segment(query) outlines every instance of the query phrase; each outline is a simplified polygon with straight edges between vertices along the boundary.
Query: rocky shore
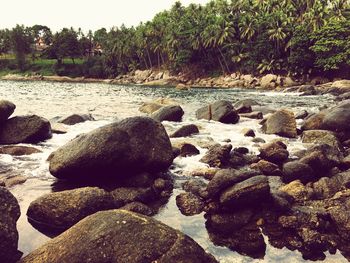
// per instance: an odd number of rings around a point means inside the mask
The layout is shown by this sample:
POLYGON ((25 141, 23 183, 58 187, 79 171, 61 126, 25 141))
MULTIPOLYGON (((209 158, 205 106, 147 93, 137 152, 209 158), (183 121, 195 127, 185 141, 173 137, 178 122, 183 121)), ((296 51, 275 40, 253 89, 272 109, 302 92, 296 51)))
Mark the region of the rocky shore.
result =
MULTIPOLYGON (((185 111, 177 102, 169 99, 161 99, 143 104, 140 109, 140 116, 123 119, 78 136, 51 153, 48 159, 50 173, 59 183, 70 186, 44 195, 33 201, 27 211, 28 220, 37 229, 54 239, 22 258, 17 246, 18 236, 16 225, 20 212, 18 203, 11 193, 10 176, 0 180, 0 236, 3 241, 0 246, 0 258, 7 262, 111 262, 217 262, 217 260, 188 236, 152 218, 163 204, 167 203, 173 192, 177 180, 168 172, 175 158, 186 158, 199 155, 202 148, 206 152, 200 159, 207 169, 194 171, 193 177, 182 184, 183 192, 176 196, 176 204, 183 215, 190 216, 203 214, 207 231, 212 242, 253 258, 262 258, 266 250, 265 235, 273 247, 300 251, 304 259, 321 260, 326 257, 326 252, 333 254, 338 251, 350 261, 350 122, 350 102, 343 86, 337 86, 336 105, 313 113, 303 112, 297 115, 290 109, 265 110, 257 102, 249 99, 235 103, 228 100, 214 101, 197 109, 195 116, 199 120, 214 123, 223 123, 228 129, 248 118, 260 124, 259 132, 276 135, 278 139, 267 142, 256 136, 257 130, 247 128, 242 130, 242 134, 251 140, 259 150, 255 153, 243 146, 234 148, 229 140, 225 142, 206 141, 201 138, 201 127, 194 124, 183 125, 169 134, 163 126, 164 122, 181 124, 185 111), (292 153, 288 146, 288 141, 301 139, 306 149, 292 153)), ((75 114, 50 121, 36 115, 11 117, 17 107, 12 102, 0 100, 0 154, 23 155, 36 153, 35 147, 24 147, 20 143, 29 143, 35 145, 51 138, 52 133, 63 134, 67 126, 95 119, 90 115, 75 114)))
POLYGON ((317 95, 330 93, 337 95, 350 92, 350 80, 342 79, 337 79, 331 80, 324 77, 315 77, 308 80, 293 79, 293 77, 270 74, 259 76, 254 76, 250 74, 245 75, 240 73, 234 73, 230 75, 215 77, 207 77, 191 78, 182 73, 175 75, 171 75, 169 71, 137 70, 128 74, 118 76, 113 79, 96 79, 80 77, 76 78, 72 78, 64 76, 51 76, 31 75, 23 76, 10 74, 2 77, 1 80, 26 81, 47 81, 62 82, 85 83, 102 83, 126 85, 134 84, 148 86, 173 86, 180 90, 187 90, 191 88, 240 88, 266 90, 284 92, 298 92, 304 95, 317 95))

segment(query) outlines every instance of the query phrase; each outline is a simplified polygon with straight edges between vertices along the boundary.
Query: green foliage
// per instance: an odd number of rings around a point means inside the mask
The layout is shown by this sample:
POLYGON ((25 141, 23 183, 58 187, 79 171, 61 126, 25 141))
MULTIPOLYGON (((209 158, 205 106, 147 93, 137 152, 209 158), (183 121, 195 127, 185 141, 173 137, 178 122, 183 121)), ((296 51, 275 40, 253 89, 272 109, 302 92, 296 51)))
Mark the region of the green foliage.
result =
POLYGON ((33 42, 33 39, 29 29, 24 27, 24 26, 17 25, 16 27, 12 29, 11 34, 11 44, 16 57, 17 66, 20 71, 24 71, 25 69, 25 64, 26 54, 29 54, 31 51, 31 46, 33 42))
POLYGON ((316 55, 316 66, 317 66, 326 71, 331 70, 335 70, 339 69, 343 67, 350 68, 350 20, 340 20, 332 19, 329 23, 318 30, 314 32, 312 37, 315 42, 311 49, 316 55))

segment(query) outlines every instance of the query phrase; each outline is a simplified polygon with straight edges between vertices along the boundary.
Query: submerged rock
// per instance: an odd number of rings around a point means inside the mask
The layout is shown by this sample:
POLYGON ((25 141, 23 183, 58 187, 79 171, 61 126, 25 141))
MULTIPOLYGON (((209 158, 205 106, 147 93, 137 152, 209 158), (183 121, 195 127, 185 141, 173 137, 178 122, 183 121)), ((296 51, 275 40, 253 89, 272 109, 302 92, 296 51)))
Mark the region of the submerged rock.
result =
POLYGON ((14 111, 16 107, 12 102, 5 100, 0 100, 0 123, 2 123, 6 121, 12 114, 14 111))
POLYGON ((73 263, 84 262, 132 262, 136 263, 151 262, 167 263, 172 262, 205 263, 212 263, 217 262, 214 257, 207 253, 194 241, 189 237, 149 217, 122 210, 111 210, 109 211, 99 212, 84 219, 65 232, 23 258, 20 262, 24 263, 35 262, 49 262, 54 263, 69 262, 73 263))
POLYGON ((36 115, 29 115, 27 116, 18 116, 7 120, 2 126, 0 130, 0 144, 7 144, 30 143, 37 143, 45 140, 51 138, 51 127, 49 121, 43 118, 36 115))
POLYGON ((213 120, 216 121, 224 123, 233 124, 237 123, 239 120, 239 115, 232 105, 229 101, 217 101, 212 104, 205 106, 201 108, 196 111, 196 115, 197 119, 213 120))
POLYGON ((22 253, 18 251, 18 233, 16 227, 16 223, 20 215, 20 208, 16 199, 6 188, 0 186, 0 241, 0 256, 1 262, 8 263, 16 262, 22 255, 22 253))
POLYGON ((73 125, 87 121, 93 121, 95 120, 91 114, 74 114, 67 116, 61 118, 56 122, 68 125, 73 125))
POLYGON ((52 154, 50 161, 50 170, 51 174, 58 178, 72 180, 81 180, 85 181, 92 180, 111 179, 117 180, 135 173, 145 171, 155 172, 167 169, 173 161, 173 153, 169 138, 165 131, 164 127, 158 122, 150 118, 144 117, 134 117, 99 128, 89 133, 81 135, 60 148, 52 154))
POLYGON ((179 122, 181 121, 184 114, 184 112, 180 105, 170 105, 169 106, 165 106, 152 113, 150 117, 160 122, 165 121, 170 121, 179 122))
POLYGON ((38 149, 33 147, 23 146, 2 146, 4 147, 0 147, 0 154, 8 154, 14 156, 30 155, 36 153, 40 153, 42 152, 38 149))

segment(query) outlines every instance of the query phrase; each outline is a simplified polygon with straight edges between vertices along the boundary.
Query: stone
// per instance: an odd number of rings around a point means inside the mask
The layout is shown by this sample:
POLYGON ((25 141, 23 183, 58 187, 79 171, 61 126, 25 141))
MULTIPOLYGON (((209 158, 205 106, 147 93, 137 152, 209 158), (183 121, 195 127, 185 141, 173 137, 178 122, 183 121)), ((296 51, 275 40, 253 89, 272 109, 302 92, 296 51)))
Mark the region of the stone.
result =
POLYGON ((253 216, 253 211, 249 209, 244 209, 240 210, 237 210, 239 211, 233 213, 217 214, 212 214, 208 216, 208 219, 207 224, 210 228, 216 232, 226 234, 230 232, 238 230, 248 224, 253 216))
POLYGON ((243 128, 245 129, 242 129, 241 133, 246 137, 255 137, 255 133, 253 129, 247 128, 243 128))
POLYGON ((199 197, 192 193, 189 193, 185 192, 187 193, 182 193, 176 196, 176 203, 182 214, 186 215, 187 216, 191 216, 199 214, 203 211, 204 207, 204 203, 199 197))
POLYGON ((36 148, 27 146, 2 146, 4 147, 0 147, 0 154, 6 154, 14 156, 18 156, 29 155, 37 153, 39 153, 43 152, 36 148))
POLYGON ((150 117, 160 122, 165 121, 170 121, 179 122, 181 121, 184 114, 184 112, 180 105, 170 105, 169 106, 165 106, 152 113, 150 117))
POLYGON ((299 180, 303 183, 306 183, 314 180, 315 178, 315 174, 312 168, 308 165, 299 161, 292 161, 294 162, 289 162, 284 164, 283 167, 283 182, 288 183, 295 180, 299 180))
POLYGON ((288 110, 284 109, 283 109, 274 113, 269 117, 262 127, 262 130, 267 134, 275 134, 281 136, 290 138, 294 138, 297 137, 297 130, 295 118, 294 113, 288 110))
POLYGON ((275 141, 277 142, 273 142, 266 144, 262 145, 259 150, 260 152, 259 156, 263 159, 278 164, 282 163, 287 160, 289 156, 289 152, 287 151, 287 147, 284 143, 280 141, 275 141))
POLYGON ((253 112, 240 114, 240 118, 241 117, 252 119, 263 119, 263 113, 259 111, 255 111, 253 112))
POLYGON ((0 186, 0 241, 0 254, 1 262, 7 263, 16 262, 21 258, 22 254, 18 249, 18 232, 16 228, 16 223, 20 216, 20 208, 16 199, 6 188, 0 186))
POLYGON ((324 130, 308 130, 303 132, 302 137, 302 142, 304 143, 323 144, 327 144, 331 146, 340 149, 342 148, 338 139, 333 132, 324 130))
POLYGON ((343 93, 350 91, 350 80, 338 80, 333 82, 331 87, 334 89, 340 89, 342 92, 343 93))
POLYGON ((93 121, 95 120, 92 116, 91 114, 73 114, 66 116, 59 119, 57 122, 60 123, 67 125, 73 125, 87 121, 93 121))
POLYGON ((6 177, 4 178, 0 177, 0 185, 4 186, 8 188, 10 188, 16 185, 22 184, 26 182, 27 181, 27 177, 26 176, 18 175, 14 175, 12 176, 6 177))
POLYGON ((284 192, 291 196, 295 201, 300 202, 307 200, 310 198, 310 191, 308 191, 304 184, 301 183, 300 180, 296 180, 291 182, 290 183, 285 185, 280 188, 280 191, 284 192))
POLYGON ((197 119, 213 120, 216 121, 229 124, 234 124, 238 122, 240 117, 239 116, 237 112, 229 101, 225 101, 224 100, 220 101, 217 101, 212 104, 205 106, 201 108, 196 111, 196 115, 197 119))
POLYGON ((28 220, 35 226, 44 230, 52 231, 58 231, 62 232, 75 224, 87 216, 99 211, 115 208, 112 196, 107 192, 101 189, 94 187, 86 187, 72 190, 68 190, 60 192, 49 193, 31 202, 27 212, 28 220))
POLYGON ((0 100, 0 123, 2 123, 4 122, 12 115, 15 110, 16 106, 12 102, 5 100, 0 100))
POLYGON ((280 171, 279 166, 273 163, 269 162, 265 160, 260 160, 257 164, 256 162, 256 166, 262 174, 270 176, 281 176, 282 174, 281 169, 280 171))
POLYGON ((51 138, 51 127, 49 121, 43 118, 36 115, 29 115, 27 116, 19 116, 8 119, 2 126, 0 130, 0 144, 7 144, 30 143, 37 143, 45 140, 51 138))
POLYGON ((140 202, 131 202, 122 207, 120 207, 121 210, 125 210, 140 214, 148 216, 152 216, 154 213, 154 211, 148 206, 140 202))
POLYGON ((177 130, 171 135, 169 136, 172 138, 186 137, 190 136, 194 134, 198 134, 199 132, 199 130, 197 126, 193 124, 189 124, 191 125, 186 125, 182 127, 177 130))
POLYGON ((171 262, 206 263, 212 263, 217 262, 214 257, 206 253, 197 243, 187 236, 149 217, 123 210, 110 210, 96 213, 82 220, 64 233, 45 244, 25 257, 21 259, 20 263, 43 262, 57 263, 66 262, 76 263, 81 262, 131 262, 135 263, 152 262, 166 263, 171 262))
POLYGON ((314 198, 322 200, 324 199, 333 197, 337 192, 344 190, 350 187, 350 172, 343 172, 331 177, 332 178, 324 177, 320 178, 318 181, 313 183, 312 186, 314 194, 314 198))
MULTIPOLYGON (((110 193, 113 199, 114 207, 114 208, 118 208, 124 206, 129 203, 136 202, 148 203, 149 202, 154 200, 156 196, 156 193, 151 189, 153 188, 135 187, 120 187, 115 189, 111 192, 110 193)), ((156 189, 160 192, 165 189, 158 189, 160 188, 156 189)))
POLYGON ((201 179, 191 179, 182 184, 182 187, 184 191, 191 193, 200 197, 206 197, 207 195, 206 190, 207 184, 208 183, 201 179))
POLYGON ((309 114, 306 110, 302 110, 302 111, 298 113, 295 115, 295 119, 303 119, 307 118, 309 114))
POLYGON ((178 105, 178 103, 172 99, 166 98, 159 98, 155 100, 150 102, 144 102, 139 109, 139 111, 144 113, 151 114, 159 109, 164 106, 173 105, 178 105))
POLYGON ((252 99, 246 99, 239 101, 234 104, 234 108, 238 109, 239 108, 244 107, 248 107, 252 108, 250 107, 257 105, 261 105, 260 103, 252 99))
POLYGON ((61 123, 57 123, 57 122, 55 123, 51 123, 51 129, 53 134, 65 134, 69 131, 68 130, 65 125, 66 124, 61 123))
POLYGON ((233 146, 229 144, 223 145, 217 144, 213 146, 212 146, 207 152, 199 161, 207 164, 212 167, 217 167, 221 168, 228 164, 228 163, 230 159, 230 154, 232 147, 233 146))
POLYGON ((188 144, 183 144, 181 147, 180 152, 180 156, 185 157, 193 156, 196 155, 200 154, 200 152, 194 145, 188 144))
POLYGON ((266 176, 259 175, 261 176, 255 176, 248 179, 242 182, 236 184, 225 190, 220 196, 220 204, 224 206, 234 207, 241 206, 245 206, 249 205, 260 204, 265 201, 267 201, 270 197, 270 190, 268 180, 266 176))
POLYGON ((150 118, 144 117, 134 117, 125 119, 121 121, 104 126, 86 134, 81 135, 61 147, 52 154, 49 167, 51 174, 60 179, 89 181, 89 180, 101 182, 101 179, 117 180, 141 172, 156 172, 166 170, 171 164, 173 160, 173 153, 169 138, 162 124, 150 118))
POLYGON ((177 89, 175 90, 188 90, 189 88, 187 85, 180 83, 178 85, 177 84, 175 88, 177 89))
POLYGON ((272 74, 269 74, 265 75, 265 76, 261 78, 261 80, 260 84, 261 88, 266 89, 272 89, 276 87, 276 82, 278 77, 276 75, 272 74))

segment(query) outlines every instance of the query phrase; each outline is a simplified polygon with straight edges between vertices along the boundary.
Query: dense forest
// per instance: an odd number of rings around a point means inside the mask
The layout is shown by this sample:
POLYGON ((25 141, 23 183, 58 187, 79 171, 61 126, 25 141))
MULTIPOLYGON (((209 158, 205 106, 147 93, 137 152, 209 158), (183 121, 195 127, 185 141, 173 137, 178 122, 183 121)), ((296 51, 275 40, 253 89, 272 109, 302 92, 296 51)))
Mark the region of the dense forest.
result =
POLYGON ((85 34, 80 30, 66 28, 54 33, 46 26, 38 25, 27 27, 19 25, 12 29, 0 30, 0 67, 22 71, 28 69, 33 61, 43 59, 53 59, 52 69, 56 74, 94 77, 99 78, 113 77, 138 69, 161 68, 173 71, 191 71, 202 74, 224 74, 236 72, 259 74, 274 73, 289 75, 322 74, 337 76, 350 76, 350 0, 216 0, 204 5, 192 4, 186 7, 177 1, 170 10, 158 13, 152 20, 129 28, 125 26, 113 27, 109 31, 104 28, 85 34), (37 46, 39 41, 45 48, 38 50, 37 46))

